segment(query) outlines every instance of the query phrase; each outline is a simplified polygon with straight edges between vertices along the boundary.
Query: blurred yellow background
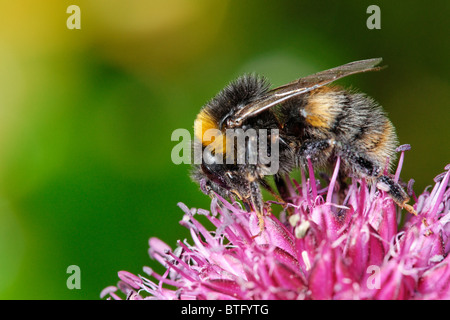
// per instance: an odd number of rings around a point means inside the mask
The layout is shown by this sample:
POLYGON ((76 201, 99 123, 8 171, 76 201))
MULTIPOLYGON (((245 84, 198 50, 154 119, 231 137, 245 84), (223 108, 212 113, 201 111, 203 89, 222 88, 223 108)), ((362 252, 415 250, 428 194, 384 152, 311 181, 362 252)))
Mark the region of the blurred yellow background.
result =
POLYGON ((157 236, 173 247, 176 240, 188 237, 188 231, 179 225, 183 212, 175 205, 180 201, 191 207, 209 208, 209 200, 188 177, 188 165, 174 165, 171 161, 171 132, 178 128, 192 129, 193 121, 201 106, 231 80, 245 72, 255 72, 267 76, 276 86, 309 74, 360 59, 382 57, 388 68, 380 72, 346 78, 339 83, 365 91, 383 105, 396 127, 401 143, 410 143, 413 149, 407 153, 402 179, 416 179, 415 190, 419 194, 450 161, 449 134, 450 95, 449 60, 450 3, 446 1, 395 3, 391 1, 377 1, 381 11, 381 30, 369 30, 366 26, 368 1, 257 1, 109 0, 73 1, 51 0, 43 2, 27 0, 12 1, 0 0, 0 299, 98 299, 102 288, 117 283, 117 271, 124 270, 142 274, 142 266, 156 264, 147 257, 148 237, 157 236), (68 5, 78 5, 81 10, 81 29, 69 30, 66 25, 68 5), (81 289, 68 290, 66 268, 77 264, 81 271, 81 289))

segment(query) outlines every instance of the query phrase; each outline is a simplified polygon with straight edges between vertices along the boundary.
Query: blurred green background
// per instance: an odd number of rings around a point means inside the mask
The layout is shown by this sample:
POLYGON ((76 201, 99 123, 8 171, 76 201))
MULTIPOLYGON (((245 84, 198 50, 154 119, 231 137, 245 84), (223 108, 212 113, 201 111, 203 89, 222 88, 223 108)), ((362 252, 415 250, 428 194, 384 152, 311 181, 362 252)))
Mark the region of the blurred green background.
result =
POLYGON ((276 86, 299 77, 359 59, 382 57, 389 67, 381 72, 354 76, 339 82, 365 91, 382 104, 396 126, 401 143, 411 143, 402 175, 404 180, 416 179, 415 190, 419 194, 450 161, 449 141, 450 61, 449 56, 450 2, 338 1, 257 1, 167 0, 15 1, 0 0, 0 299, 98 299, 102 288, 116 283, 119 269, 141 274, 143 265, 157 266, 147 255, 149 236, 159 237, 173 247, 176 240, 190 236, 178 223, 183 214, 176 204, 180 201, 191 207, 209 208, 209 201, 188 178, 188 165, 174 165, 171 161, 171 132, 178 128, 192 129, 193 121, 201 106, 231 80, 244 72, 255 72, 266 75, 276 86), (370 30, 366 27, 367 7, 375 3, 381 8, 381 30, 370 30), (66 8, 74 3, 81 8, 81 30, 68 30, 66 8), (66 268, 77 264, 81 270, 81 290, 68 290, 66 268))

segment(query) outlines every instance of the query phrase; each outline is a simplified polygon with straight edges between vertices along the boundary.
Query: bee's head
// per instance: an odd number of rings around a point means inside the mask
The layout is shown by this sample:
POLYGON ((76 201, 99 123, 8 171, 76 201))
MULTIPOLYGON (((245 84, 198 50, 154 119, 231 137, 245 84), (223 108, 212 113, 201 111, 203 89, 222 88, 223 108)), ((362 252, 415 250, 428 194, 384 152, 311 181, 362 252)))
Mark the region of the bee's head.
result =
POLYGON ((236 196, 240 199, 247 198, 249 194, 246 186, 249 184, 248 178, 249 176, 244 174, 246 166, 233 164, 227 164, 221 160, 224 160, 221 154, 214 155, 204 150, 201 164, 194 164, 191 171, 191 176, 193 180, 199 184, 202 191, 208 195, 213 196, 214 192, 228 199, 232 195, 236 196))
POLYGON ((191 173, 192 179, 199 184, 202 191, 211 197, 214 197, 216 193, 224 198, 230 198, 233 196, 242 201, 248 210, 252 208, 260 212, 262 211, 262 203, 259 186, 257 181, 249 175, 247 166, 241 165, 234 165, 207 163, 204 161, 202 164, 193 166, 191 173))
MULTIPOLYGON (((232 194, 242 201, 249 208, 249 203, 257 210, 262 210, 261 205, 254 202, 261 198, 259 188, 257 183, 258 175, 245 164, 239 165, 234 162, 230 164, 226 163, 227 154, 226 127, 227 119, 247 104, 260 98, 268 92, 270 85, 264 78, 252 75, 244 75, 228 85, 202 108, 194 123, 194 132, 195 140, 202 151, 202 163, 193 165, 191 175, 193 180, 200 184, 202 191, 212 196, 216 193, 228 199, 232 194)), ((228 156, 235 155, 235 150, 228 150, 228 156)))

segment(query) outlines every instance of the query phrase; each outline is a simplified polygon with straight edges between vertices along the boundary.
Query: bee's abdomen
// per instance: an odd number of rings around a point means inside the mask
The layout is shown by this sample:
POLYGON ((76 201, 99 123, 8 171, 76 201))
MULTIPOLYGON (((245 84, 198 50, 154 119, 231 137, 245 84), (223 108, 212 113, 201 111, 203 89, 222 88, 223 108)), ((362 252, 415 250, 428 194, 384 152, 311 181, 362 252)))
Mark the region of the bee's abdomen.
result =
POLYGON ((345 126, 349 128, 341 137, 350 143, 357 146, 357 150, 361 150, 380 166, 384 167, 387 159, 393 160, 395 153, 395 149, 398 143, 394 127, 386 115, 381 106, 377 104, 374 100, 363 94, 358 93, 354 94, 348 94, 348 102, 346 122, 345 126))
POLYGON ((382 108, 371 98, 363 94, 346 91, 336 87, 325 87, 314 91, 307 97, 307 102, 301 112, 306 125, 306 130, 309 136, 319 138, 330 138, 347 145, 353 146, 355 150, 361 151, 375 161, 377 165, 384 166, 388 157, 392 160, 397 143, 397 139, 393 125, 386 116, 382 108))

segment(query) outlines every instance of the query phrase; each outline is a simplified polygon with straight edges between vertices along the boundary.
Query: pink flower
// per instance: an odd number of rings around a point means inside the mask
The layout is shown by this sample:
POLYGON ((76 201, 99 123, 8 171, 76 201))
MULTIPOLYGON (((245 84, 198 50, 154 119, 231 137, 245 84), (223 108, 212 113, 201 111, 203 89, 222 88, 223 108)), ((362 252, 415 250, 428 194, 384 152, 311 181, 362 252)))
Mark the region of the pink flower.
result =
MULTIPOLYGON (((407 213, 405 222, 400 221, 399 209, 385 193, 373 187, 368 187, 364 181, 355 180, 349 185, 343 205, 336 205, 339 194, 335 179, 340 164, 338 159, 334 174, 325 188, 315 179, 310 165, 310 179, 305 179, 303 171, 301 186, 294 179, 289 187, 293 203, 277 218, 270 214, 264 217, 265 230, 260 236, 258 222, 255 214, 244 211, 238 203, 231 203, 220 197, 212 200, 210 211, 189 208, 182 203, 178 204, 185 214, 181 223, 189 229, 192 239, 178 242, 174 250, 159 239, 150 238, 150 256, 166 267, 164 274, 158 274, 148 267, 144 267, 145 276, 119 271, 119 285, 105 288, 100 296, 118 299, 123 295, 130 299, 450 299, 450 190, 449 186, 450 164, 445 168, 446 172, 435 177, 435 186, 417 197, 412 190, 412 180, 407 188, 415 201, 414 208, 418 213, 417 217, 407 213), (199 215, 205 216, 215 227, 208 231, 199 221, 199 215)), ((403 148, 395 179, 399 177, 404 154, 407 148, 403 148)))

